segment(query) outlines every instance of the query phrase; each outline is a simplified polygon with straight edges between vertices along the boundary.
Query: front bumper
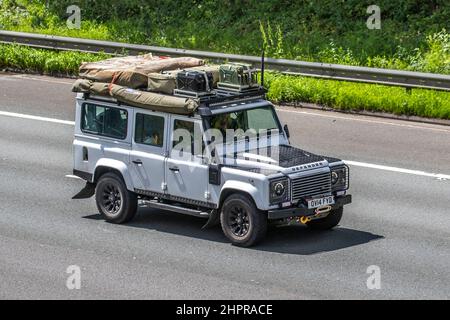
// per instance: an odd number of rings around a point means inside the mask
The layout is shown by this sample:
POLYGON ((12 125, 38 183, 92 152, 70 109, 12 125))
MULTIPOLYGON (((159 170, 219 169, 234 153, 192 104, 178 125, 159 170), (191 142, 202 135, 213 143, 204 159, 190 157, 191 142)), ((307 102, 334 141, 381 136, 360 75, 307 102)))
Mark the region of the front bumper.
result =
MULTIPOLYGON (((298 207, 282 208, 268 211, 268 219, 271 220, 282 219, 291 217, 306 216, 312 216, 316 214, 316 209, 310 209, 306 206, 301 203, 298 207)), ((352 195, 345 195, 343 196, 335 197, 335 204, 330 207, 334 210, 352 202, 352 195)))

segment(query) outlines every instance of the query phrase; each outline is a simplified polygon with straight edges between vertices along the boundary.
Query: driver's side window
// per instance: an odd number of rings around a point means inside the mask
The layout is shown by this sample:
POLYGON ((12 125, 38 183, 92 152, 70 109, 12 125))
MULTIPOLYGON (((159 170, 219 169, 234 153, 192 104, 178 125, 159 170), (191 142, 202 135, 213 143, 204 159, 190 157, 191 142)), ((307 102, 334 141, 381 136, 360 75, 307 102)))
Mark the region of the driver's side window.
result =
POLYGON ((203 155, 204 145, 202 137, 202 132, 199 123, 192 121, 178 119, 174 119, 173 129, 173 133, 172 150, 177 152, 181 155, 187 153, 193 155, 203 155))

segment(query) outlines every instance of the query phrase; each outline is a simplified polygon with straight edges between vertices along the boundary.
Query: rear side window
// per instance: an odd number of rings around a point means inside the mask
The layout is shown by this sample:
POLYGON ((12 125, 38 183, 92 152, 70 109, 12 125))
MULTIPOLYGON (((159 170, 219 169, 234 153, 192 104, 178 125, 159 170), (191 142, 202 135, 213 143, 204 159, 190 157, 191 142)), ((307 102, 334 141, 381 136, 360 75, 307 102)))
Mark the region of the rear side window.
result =
POLYGON ((137 113, 136 116, 135 139, 136 143, 142 144, 159 147, 162 147, 164 142, 164 117, 152 115, 137 113))
POLYGON ((127 135, 127 126, 128 114, 126 110, 115 108, 86 103, 82 107, 81 131, 85 133, 93 134, 110 137, 118 139, 125 139, 127 135))

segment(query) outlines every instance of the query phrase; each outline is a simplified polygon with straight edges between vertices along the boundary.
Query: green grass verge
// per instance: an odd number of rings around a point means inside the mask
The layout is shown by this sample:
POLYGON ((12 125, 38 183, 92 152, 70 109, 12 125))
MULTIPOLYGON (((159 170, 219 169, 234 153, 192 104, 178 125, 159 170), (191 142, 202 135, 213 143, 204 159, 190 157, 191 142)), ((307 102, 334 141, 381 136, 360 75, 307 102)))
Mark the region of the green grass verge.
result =
POLYGON ((419 89, 412 89, 409 93, 405 88, 371 84, 366 84, 329 80, 324 80, 311 78, 290 76, 275 74, 267 74, 268 98, 276 103, 298 102, 298 101, 314 103, 340 110, 350 110, 382 112, 392 113, 398 115, 417 116, 431 118, 450 119, 450 93, 431 90, 419 89))
MULTIPOLYGON (((276 103, 297 102, 307 102, 319 104, 342 110, 362 110, 386 112, 402 115, 413 115, 431 118, 450 119, 450 93, 430 90, 414 89, 409 93, 403 88, 369 84, 365 84, 282 75, 268 72, 265 77, 266 85, 269 90, 268 95, 269 99, 276 103)), ((0 69, 13 69, 28 72, 36 72, 51 75, 77 75, 79 66, 83 62, 101 60, 111 56, 103 53, 95 54, 35 49, 23 46, 13 45, 0 45, 0 69)))
POLYGON ((25 72, 40 73, 50 75, 77 75, 80 64, 86 61, 98 61, 111 56, 103 53, 96 54, 84 53, 69 51, 56 51, 30 48, 25 46, 13 45, 0 45, 0 69, 5 69, 20 70, 25 72))

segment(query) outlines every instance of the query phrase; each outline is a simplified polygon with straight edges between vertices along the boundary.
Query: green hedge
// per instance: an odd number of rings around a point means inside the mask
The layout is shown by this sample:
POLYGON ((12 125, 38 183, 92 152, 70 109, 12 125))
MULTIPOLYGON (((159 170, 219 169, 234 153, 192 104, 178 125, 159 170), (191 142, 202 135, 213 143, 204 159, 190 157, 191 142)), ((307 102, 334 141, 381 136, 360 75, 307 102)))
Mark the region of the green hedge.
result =
POLYGON ((45 9, 45 0, 0 0, 0 29, 23 31, 86 38, 101 39, 134 43, 242 54, 260 55, 262 43, 266 44, 267 56, 271 57, 386 68, 390 68, 450 74, 450 36, 449 31, 450 0, 376 0, 347 0, 343 1, 327 0, 294 1, 282 0, 260 1, 238 0, 90 0, 69 0, 47 1, 50 7, 45 9), (368 5, 377 4, 381 9, 382 22, 381 30, 369 30, 366 25, 368 5), (81 30, 69 30, 66 25, 67 14, 66 10, 69 5, 78 5, 81 9, 81 30))

